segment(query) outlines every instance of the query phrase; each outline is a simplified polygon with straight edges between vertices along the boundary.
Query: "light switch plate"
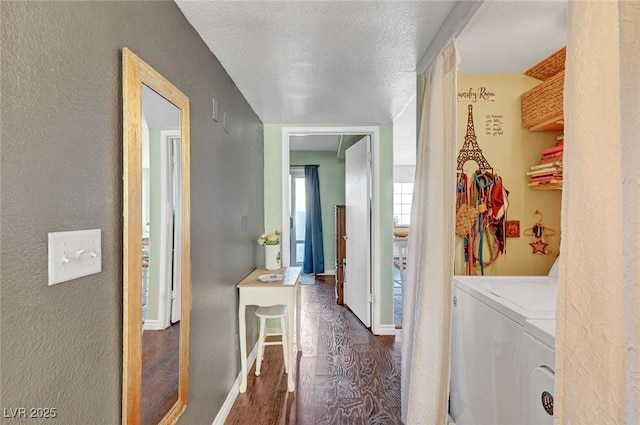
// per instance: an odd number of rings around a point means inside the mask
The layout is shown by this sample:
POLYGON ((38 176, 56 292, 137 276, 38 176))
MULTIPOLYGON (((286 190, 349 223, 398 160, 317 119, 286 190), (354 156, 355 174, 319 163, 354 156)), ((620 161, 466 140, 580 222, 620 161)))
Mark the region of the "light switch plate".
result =
POLYGON ((48 233, 48 256, 49 286, 81 277, 101 272, 101 229, 86 230, 48 233))
POLYGON ((216 98, 212 98, 212 119, 217 122, 219 119, 219 113, 218 104, 217 100, 214 99, 216 98))
POLYGON ((248 231, 248 216, 242 216, 241 219, 241 229, 242 233, 247 233, 248 231))

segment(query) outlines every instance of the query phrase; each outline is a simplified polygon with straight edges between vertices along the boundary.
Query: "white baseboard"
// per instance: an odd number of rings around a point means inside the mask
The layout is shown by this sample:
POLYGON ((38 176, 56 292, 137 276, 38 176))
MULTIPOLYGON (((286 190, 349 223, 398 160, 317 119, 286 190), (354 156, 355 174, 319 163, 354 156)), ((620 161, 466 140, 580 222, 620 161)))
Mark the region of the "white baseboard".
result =
POLYGON ((380 324, 376 329, 372 329, 372 332, 376 335, 395 335, 396 331, 395 325, 393 324, 380 324))
POLYGON ((165 328, 162 328, 158 320, 145 320, 144 324, 143 325, 143 330, 162 330, 165 328))
MULTIPOLYGON (((213 421, 212 425, 224 425, 224 424, 239 393, 239 389, 242 371, 238 375, 236 380, 230 390, 221 408, 213 421)), ((258 348, 258 344, 256 343, 250 353, 247 359, 247 371, 249 371, 256 359, 257 355, 258 348)))
POLYGON ((325 270, 325 272, 318 275, 335 275, 335 270, 325 270))

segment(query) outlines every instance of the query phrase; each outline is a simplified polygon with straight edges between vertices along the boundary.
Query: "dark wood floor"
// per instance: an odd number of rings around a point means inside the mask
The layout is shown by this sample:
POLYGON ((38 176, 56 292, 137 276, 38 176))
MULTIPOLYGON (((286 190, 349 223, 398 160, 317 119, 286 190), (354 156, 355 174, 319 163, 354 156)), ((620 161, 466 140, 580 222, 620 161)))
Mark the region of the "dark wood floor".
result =
POLYGON ((229 425, 274 425, 279 424, 314 425, 328 424, 369 425, 386 425, 401 424, 400 413, 400 330, 393 336, 377 337, 371 334, 349 310, 335 303, 333 279, 325 280, 317 278, 314 284, 302 284, 302 309, 301 330, 302 352, 298 354, 294 367, 296 391, 292 393, 287 392, 287 376, 284 372, 281 346, 266 346, 260 377, 254 376, 255 366, 249 371, 247 392, 238 396, 225 423, 229 425))
POLYGON ((144 331, 142 341, 142 425, 158 424, 164 416, 177 400, 178 392, 180 323, 179 322, 162 331, 144 331))

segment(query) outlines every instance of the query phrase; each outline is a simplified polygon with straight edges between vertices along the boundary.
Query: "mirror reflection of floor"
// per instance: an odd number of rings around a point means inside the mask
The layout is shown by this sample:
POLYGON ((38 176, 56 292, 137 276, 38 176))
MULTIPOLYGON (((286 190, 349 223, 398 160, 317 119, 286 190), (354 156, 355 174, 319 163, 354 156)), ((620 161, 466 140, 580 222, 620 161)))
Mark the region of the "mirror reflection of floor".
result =
POLYGON ((179 361, 179 345, 180 323, 178 322, 164 330, 158 331, 144 330, 142 341, 142 425, 157 425, 177 400, 178 396, 179 361))

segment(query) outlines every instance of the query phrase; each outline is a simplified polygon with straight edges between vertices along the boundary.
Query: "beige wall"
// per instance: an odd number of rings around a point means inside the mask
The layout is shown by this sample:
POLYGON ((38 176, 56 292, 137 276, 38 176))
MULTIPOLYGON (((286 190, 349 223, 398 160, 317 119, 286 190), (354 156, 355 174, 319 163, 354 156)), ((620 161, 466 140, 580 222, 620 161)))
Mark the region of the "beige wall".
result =
MULTIPOLYGON (((521 94, 541 82, 522 74, 505 74, 503 75, 461 75, 458 79, 458 150, 462 147, 466 133, 469 103, 473 105, 475 131, 478 143, 485 157, 496 172, 501 175, 509 194, 508 220, 519 220, 521 233, 520 238, 507 238, 507 253, 499 258, 495 264, 485 269, 485 274, 494 275, 543 275, 547 273, 557 255, 560 239, 560 213, 561 191, 536 191, 529 188, 526 173, 532 165, 539 164, 541 150, 555 145, 556 137, 560 132, 531 132, 521 126, 521 94), (549 254, 532 254, 532 249, 529 243, 534 241, 532 237, 523 235, 524 231, 536 223, 535 210, 541 211, 544 215, 543 225, 556 231, 555 235, 547 238, 549 254), (487 128, 487 117, 493 121, 494 116, 499 116, 498 128, 487 128), (485 96, 478 96, 484 90, 485 96)), ((465 274, 463 255, 462 238, 456 237, 456 274, 465 274)), ((475 170, 473 163, 468 163, 466 169, 475 170)))

